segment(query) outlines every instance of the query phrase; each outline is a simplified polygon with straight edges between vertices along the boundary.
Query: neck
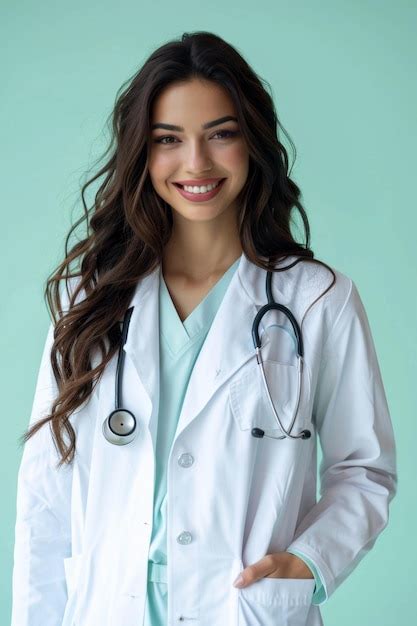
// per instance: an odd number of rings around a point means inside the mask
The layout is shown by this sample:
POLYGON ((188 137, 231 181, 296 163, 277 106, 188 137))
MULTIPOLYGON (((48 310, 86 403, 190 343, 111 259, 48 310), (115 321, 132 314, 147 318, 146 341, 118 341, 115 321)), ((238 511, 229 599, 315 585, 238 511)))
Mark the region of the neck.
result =
POLYGON ((206 279, 225 272, 237 259, 243 253, 237 230, 232 224, 229 228, 223 228, 213 222, 191 222, 187 221, 180 224, 176 223, 173 228, 171 236, 164 249, 162 267, 164 275, 181 275, 197 281, 206 279))

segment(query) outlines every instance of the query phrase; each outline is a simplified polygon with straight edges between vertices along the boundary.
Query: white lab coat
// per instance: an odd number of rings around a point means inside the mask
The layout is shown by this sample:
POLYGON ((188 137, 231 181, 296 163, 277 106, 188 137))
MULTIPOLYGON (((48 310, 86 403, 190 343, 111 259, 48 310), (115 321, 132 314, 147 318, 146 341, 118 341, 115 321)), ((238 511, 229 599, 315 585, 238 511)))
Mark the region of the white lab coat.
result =
MULTIPOLYGON (((304 344, 303 391, 293 434, 307 427, 313 435, 308 439, 255 439, 250 432, 256 426, 275 436, 282 435, 269 409, 250 333, 255 314, 266 302, 265 273, 243 254, 192 372, 169 457, 167 534, 168 626, 187 623, 206 626, 322 626, 320 607, 311 603, 315 579, 264 578, 242 590, 231 585, 239 572, 269 553, 298 548, 314 562, 325 582, 326 601, 369 551, 388 522, 389 504, 397 488, 396 457, 393 430, 368 320, 355 283, 336 269, 337 284, 305 314, 309 306, 333 279, 327 268, 302 262, 285 272, 272 275, 274 299, 290 308, 302 328, 304 344), (317 439, 322 447, 320 499, 316 501, 317 439), (183 453, 191 453, 195 462, 187 468, 178 461, 183 453), (189 544, 179 539, 189 532, 189 544)), ((14 557, 12 626, 142 626, 147 586, 147 563, 153 520, 154 454, 159 392, 158 286, 159 268, 140 281, 130 304, 134 306, 126 345, 123 403, 138 419, 138 436, 129 446, 111 445, 102 435, 102 422, 114 408, 114 384, 117 355, 110 362, 89 401, 70 417, 78 439, 74 465, 55 470, 58 455, 47 426, 26 443, 19 472, 14 557)), ((265 339, 263 354, 271 392, 285 419, 294 396, 294 364, 265 339)), ((53 330, 50 326, 40 368, 30 423, 46 414, 57 388, 48 362, 53 330)))

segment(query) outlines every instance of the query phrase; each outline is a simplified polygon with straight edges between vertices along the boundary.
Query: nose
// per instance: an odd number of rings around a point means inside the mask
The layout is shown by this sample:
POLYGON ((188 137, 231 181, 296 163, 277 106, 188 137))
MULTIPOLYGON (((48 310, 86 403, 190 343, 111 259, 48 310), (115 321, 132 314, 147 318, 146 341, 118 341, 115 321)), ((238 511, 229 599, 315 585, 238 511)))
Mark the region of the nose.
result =
POLYGON ((186 159, 186 168, 191 175, 198 175, 199 173, 203 173, 212 169, 214 167, 210 156, 208 147, 202 142, 199 143, 197 139, 195 142, 191 142, 186 159))

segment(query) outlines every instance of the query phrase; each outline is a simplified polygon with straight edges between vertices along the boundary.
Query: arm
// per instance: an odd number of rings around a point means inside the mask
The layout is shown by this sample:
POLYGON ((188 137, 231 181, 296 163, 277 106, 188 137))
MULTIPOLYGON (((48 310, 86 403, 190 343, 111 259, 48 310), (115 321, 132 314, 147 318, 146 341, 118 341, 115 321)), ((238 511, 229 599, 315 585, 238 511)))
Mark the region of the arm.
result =
MULTIPOLYGON (((64 466, 58 471, 54 466, 59 457, 54 452, 54 445, 48 423, 40 429, 25 445, 18 475, 16 511, 13 580, 12 626, 59 626, 62 622, 67 596, 63 559, 71 554, 70 518, 71 468, 64 466)), ((49 413, 53 399, 58 392, 49 359, 53 338, 53 327, 52 322, 49 327, 39 370, 30 420, 30 425, 49 413)))
POLYGON ((378 536, 388 523, 389 505, 397 490, 396 452, 393 430, 374 345, 367 317, 355 284, 351 281, 349 293, 325 342, 314 402, 313 413, 324 457, 320 467, 320 499, 297 526, 293 542, 286 548, 289 552, 299 550, 310 559, 322 576, 324 591, 318 604, 323 604, 373 546, 378 536))

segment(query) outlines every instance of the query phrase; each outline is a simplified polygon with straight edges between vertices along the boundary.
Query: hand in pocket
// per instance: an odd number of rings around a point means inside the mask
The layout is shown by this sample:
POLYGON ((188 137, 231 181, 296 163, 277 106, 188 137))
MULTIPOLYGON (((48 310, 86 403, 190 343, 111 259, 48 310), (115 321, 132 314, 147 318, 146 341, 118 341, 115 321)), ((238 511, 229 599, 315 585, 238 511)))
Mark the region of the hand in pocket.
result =
POLYGON ((280 552, 267 555, 257 562, 245 568, 233 583, 235 587, 242 588, 247 586, 262 578, 274 578, 313 579, 314 575, 308 566, 300 557, 288 552, 280 552))

